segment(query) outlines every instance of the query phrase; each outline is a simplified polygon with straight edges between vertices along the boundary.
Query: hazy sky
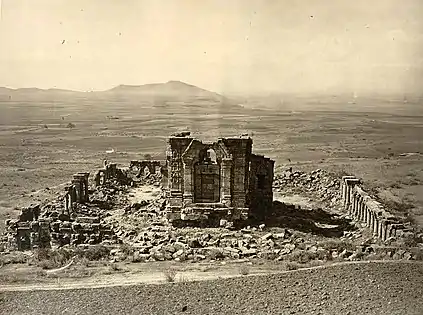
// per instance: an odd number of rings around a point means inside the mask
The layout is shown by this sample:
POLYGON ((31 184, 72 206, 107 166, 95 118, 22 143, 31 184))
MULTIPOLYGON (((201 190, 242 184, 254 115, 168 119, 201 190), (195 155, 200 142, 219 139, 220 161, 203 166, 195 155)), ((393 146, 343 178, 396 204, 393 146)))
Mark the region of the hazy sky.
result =
POLYGON ((231 93, 292 92, 364 92, 368 91, 406 93, 421 92, 423 77, 423 0, 417 0, 186 0, 1 0, 0 43, 0 86, 17 87, 64 88, 82 90, 102 90, 121 84, 139 84, 179 80, 218 92, 231 93))

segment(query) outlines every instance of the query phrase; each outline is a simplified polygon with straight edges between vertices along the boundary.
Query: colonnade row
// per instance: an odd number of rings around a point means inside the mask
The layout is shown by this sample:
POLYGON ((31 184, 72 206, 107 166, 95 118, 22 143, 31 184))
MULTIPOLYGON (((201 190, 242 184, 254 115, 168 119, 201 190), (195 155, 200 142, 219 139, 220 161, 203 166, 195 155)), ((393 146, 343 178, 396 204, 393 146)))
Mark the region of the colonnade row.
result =
POLYGON ((373 232, 373 234, 383 240, 400 235, 400 230, 404 230, 404 225, 399 223, 397 219, 385 210, 382 204, 374 199, 360 187, 360 180, 352 176, 343 176, 341 183, 341 190, 344 208, 355 221, 363 223, 373 232))

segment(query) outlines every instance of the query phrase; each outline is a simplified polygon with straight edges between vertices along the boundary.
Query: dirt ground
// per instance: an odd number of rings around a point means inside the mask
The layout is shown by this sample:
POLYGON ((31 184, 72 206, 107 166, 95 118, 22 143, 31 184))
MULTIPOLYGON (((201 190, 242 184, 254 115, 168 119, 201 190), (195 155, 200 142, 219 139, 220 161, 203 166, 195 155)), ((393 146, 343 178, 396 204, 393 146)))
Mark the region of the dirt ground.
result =
POLYGON ((0 314, 33 314, 35 309, 37 314, 214 314, 386 314, 417 315, 423 313, 423 263, 389 262, 367 262, 356 264, 343 264, 275 274, 241 276, 204 281, 177 281, 173 283, 128 285, 93 288, 71 288, 56 290, 26 290, 19 292, 13 291, 0 293, 0 314))
POLYGON ((393 201, 399 210, 410 212, 418 223, 423 226, 423 113, 420 104, 391 104, 378 102, 345 107, 344 103, 312 104, 298 102, 277 110, 259 104, 237 107, 215 105, 207 106, 196 106, 192 104, 163 104, 158 101, 143 102, 138 100, 81 98, 77 99, 30 102, 2 102, 0 120, 0 229, 5 219, 15 215, 14 207, 50 199, 75 172, 95 170, 101 166, 105 158, 126 165, 132 159, 142 159, 147 153, 155 159, 164 159, 166 139, 171 133, 180 130, 190 130, 194 135, 206 140, 211 140, 221 136, 235 136, 248 132, 253 138, 255 152, 267 155, 276 160, 276 168, 292 167, 307 170, 319 168, 339 172, 348 172, 362 178, 367 185, 378 188, 380 196, 393 201))

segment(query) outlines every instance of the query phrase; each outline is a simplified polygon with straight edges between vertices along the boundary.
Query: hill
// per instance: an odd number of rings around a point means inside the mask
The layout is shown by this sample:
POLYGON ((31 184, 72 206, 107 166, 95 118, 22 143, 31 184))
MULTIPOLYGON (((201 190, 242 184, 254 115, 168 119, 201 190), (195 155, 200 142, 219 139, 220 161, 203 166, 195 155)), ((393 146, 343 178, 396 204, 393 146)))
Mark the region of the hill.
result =
POLYGON ((106 91, 90 92, 83 92, 60 89, 54 89, 25 88, 13 89, 0 87, 0 101, 19 101, 24 100, 28 101, 35 100, 62 100, 62 98, 102 98, 115 98, 148 99, 183 100, 204 100, 216 102, 224 101, 224 97, 216 93, 179 81, 170 81, 165 83, 160 83, 140 85, 120 85, 106 91))
POLYGON ((121 85, 104 92, 110 94, 123 94, 145 96, 156 96, 176 98, 201 98, 217 100, 221 100, 222 96, 216 93, 179 81, 169 81, 165 83, 160 83, 140 85, 121 85))

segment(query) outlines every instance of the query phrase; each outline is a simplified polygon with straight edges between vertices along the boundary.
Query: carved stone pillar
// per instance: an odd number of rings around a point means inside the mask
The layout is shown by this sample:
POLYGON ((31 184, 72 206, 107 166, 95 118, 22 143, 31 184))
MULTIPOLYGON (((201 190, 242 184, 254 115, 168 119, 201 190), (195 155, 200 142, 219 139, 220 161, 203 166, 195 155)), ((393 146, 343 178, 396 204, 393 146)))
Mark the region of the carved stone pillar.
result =
POLYGON ((69 202, 70 194, 69 196, 70 188, 69 186, 65 186, 64 189, 65 194, 64 195, 64 205, 65 211, 69 211, 69 202))
POLYGON ((386 220, 382 220, 381 223, 381 237, 384 242, 388 237, 387 234, 387 222, 386 220))
POLYGON ((347 180, 350 179, 354 179, 354 176, 343 176, 342 179, 341 190, 342 188, 343 205, 346 210, 349 203, 349 186, 347 180))
POLYGON ((78 203, 82 202, 81 201, 81 187, 79 179, 73 179, 72 182, 73 187, 74 185, 75 197, 74 201, 78 203))
POLYGON ((79 172, 78 175, 81 175, 83 179, 83 187, 84 201, 87 202, 89 201, 89 172, 79 172))
POLYGON ((358 194, 355 192, 353 195, 353 213, 355 220, 358 220, 358 194))
POLYGON ((368 206, 368 201, 369 197, 367 195, 365 198, 366 220, 366 224, 368 228, 369 227, 370 229, 372 222, 372 220, 370 208, 368 206))
POLYGON ((355 185, 359 183, 359 180, 353 177, 344 177, 344 181, 346 185, 346 207, 347 211, 351 214, 353 214, 353 189, 355 185))
POLYGON ((230 158, 223 158, 221 164, 221 179, 220 177, 221 185, 221 202, 228 207, 231 207, 231 177, 232 163, 232 159, 230 158))
POLYGON ((374 212, 373 215, 373 234, 376 234, 377 236, 378 232, 378 224, 379 224, 377 215, 374 212))
POLYGON ((187 205, 193 203, 193 193, 194 195, 193 176, 194 172, 193 165, 193 159, 190 157, 184 157, 183 160, 183 175, 184 179, 183 182, 184 186, 183 191, 183 195, 184 205, 187 205))
POLYGON ((69 212, 69 202, 68 204, 69 195, 67 192, 64 197, 64 203, 65 211, 69 212))
POLYGON ((75 180, 78 181, 79 185, 78 187, 79 191, 79 198, 78 202, 83 203, 86 201, 86 190, 88 191, 88 186, 86 189, 85 185, 85 176, 80 173, 73 175, 75 180))

